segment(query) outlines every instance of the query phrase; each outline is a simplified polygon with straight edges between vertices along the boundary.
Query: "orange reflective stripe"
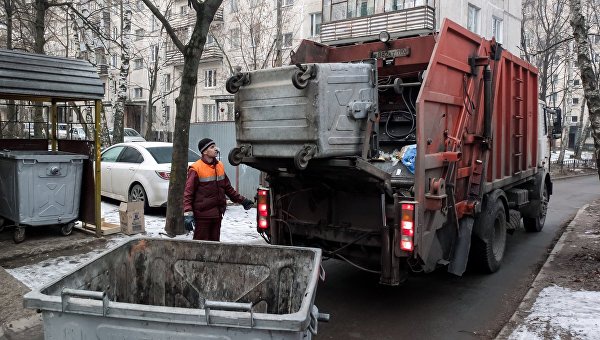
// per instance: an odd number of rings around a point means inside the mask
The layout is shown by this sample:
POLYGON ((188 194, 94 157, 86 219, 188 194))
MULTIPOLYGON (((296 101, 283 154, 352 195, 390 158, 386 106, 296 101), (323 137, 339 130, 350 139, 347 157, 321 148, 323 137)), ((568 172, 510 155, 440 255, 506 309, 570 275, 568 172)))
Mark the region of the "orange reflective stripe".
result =
POLYGON ((218 162, 215 168, 212 167, 201 160, 197 160, 193 165, 189 166, 195 170, 198 176, 200 182, 207 182, 217 180, 221 180, 225 178, 225 173, 223 164, 220 162, 218 162))

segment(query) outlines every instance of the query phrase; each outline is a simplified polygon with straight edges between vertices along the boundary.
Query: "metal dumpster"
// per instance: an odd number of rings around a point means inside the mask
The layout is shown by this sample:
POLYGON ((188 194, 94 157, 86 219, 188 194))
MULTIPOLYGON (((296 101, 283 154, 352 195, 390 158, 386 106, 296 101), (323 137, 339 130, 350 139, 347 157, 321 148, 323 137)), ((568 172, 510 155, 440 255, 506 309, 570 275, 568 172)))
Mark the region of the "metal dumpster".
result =
POLYGON ((327 316, 319 314, 317 308, 313 305, 321 260, 320 249, 290 247, 144 238, 137 238, 108 251, 54 283, 24 296, 25 307, 39 309, 43 311, 45 339, 278 339, 309 339, 316 333, 318 320, 327 316))
POLYGON ((299 66, 286 66, 274 69, 253 71, 237 77, 246 77, 247 81, 241 81, 241 87, 232 90, 236 92, 235 101, 237 146, 230 154, 229 161, 233 164, 239 164, 244 157, 292 158, 296 167, 304 169, 311 158, 321 158, 337 156, 360 156, 369 114, 377 111, 376 67, 370 63, 329 63, 327 64, 310 64, 299 66), (305 74, 306 80, 300 79, 305 74))
POLYGON ((83 165, 83 160, 89 158, 84 155, 55 151, 16 151, 2 150, 0 154, 0 215, 0 226, 2 222, 15 224, 16 228, 14 239, 17 243, 23 241, 25 237, 25 231, 24 226, 62 225, 61 231, 65 236, 71 233, 74 220, 78 219, 83 165))

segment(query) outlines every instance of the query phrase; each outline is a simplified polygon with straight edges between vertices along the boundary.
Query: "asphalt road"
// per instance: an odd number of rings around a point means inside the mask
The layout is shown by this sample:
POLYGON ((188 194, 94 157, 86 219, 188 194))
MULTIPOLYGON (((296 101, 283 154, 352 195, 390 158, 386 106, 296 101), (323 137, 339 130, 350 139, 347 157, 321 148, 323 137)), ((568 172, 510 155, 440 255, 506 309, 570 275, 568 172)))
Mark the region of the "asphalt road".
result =
POLYGON ((429 274, 415 274, 401 287, 386 287, 378 284, 378 276, 360 271, 345 263, 330 260, 325 263, 326 279, 318 285, 316 303, 321 312, 331 313, 331 322, 319 324, 319 339, 493 339, 510 317, 522 299, 565 224, 572 219, 580 207, 600 197, 600 183, 597 176, 584 176, 554 182, 554 194, 551 198, 545 226, 541 233, 527 233, 521 229, 508 236, 504 263, 498 272, 489 276, 469 271, 460 279, 442 271, 429 274))

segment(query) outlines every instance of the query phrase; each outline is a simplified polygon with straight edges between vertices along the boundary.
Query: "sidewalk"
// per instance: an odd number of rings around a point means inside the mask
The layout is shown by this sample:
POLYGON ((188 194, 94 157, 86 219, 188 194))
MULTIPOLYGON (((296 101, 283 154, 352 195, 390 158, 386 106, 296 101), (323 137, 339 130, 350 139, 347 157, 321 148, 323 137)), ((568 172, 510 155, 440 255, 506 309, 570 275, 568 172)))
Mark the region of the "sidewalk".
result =
POLYGON ((600 199, 581 208, 574 219, 567 227, 534 281, 529 291, 509 321, 500 332, 496 339, 524 340, 561 339, 600 339, 600 199))

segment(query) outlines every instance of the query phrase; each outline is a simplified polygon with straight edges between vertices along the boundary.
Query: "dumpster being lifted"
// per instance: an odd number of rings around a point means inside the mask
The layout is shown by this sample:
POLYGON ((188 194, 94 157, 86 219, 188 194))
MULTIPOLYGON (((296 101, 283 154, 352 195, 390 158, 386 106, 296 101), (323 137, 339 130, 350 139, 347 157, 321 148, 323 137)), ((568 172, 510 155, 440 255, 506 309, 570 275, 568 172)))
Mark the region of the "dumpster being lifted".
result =
POLYGON ((328 315, 319 313, 314 303, 321 258, 320 249, 274 246, 249 245, 208 242, 137 238, 109 251, 52 284, 24 296, 25 307, 39 309, 43 311, 45 339, 193 339, 223 338, 232 339, 310 339, 317 331, 317 322, 328 320, 328 315))
POLYGON ((0 152, 0 179, 0 229, 3 224, 14 225, 16 228, 13 238, 16 243, 22 242, 25 238, 25 226, 32 227, 55 225, 61 226, 60 232, 67 237, 72 231, 75 222, 79 215, 79 209, 83 161, 87 156, 65 152, 55 151, 13 151, 5 150, 0 152))

